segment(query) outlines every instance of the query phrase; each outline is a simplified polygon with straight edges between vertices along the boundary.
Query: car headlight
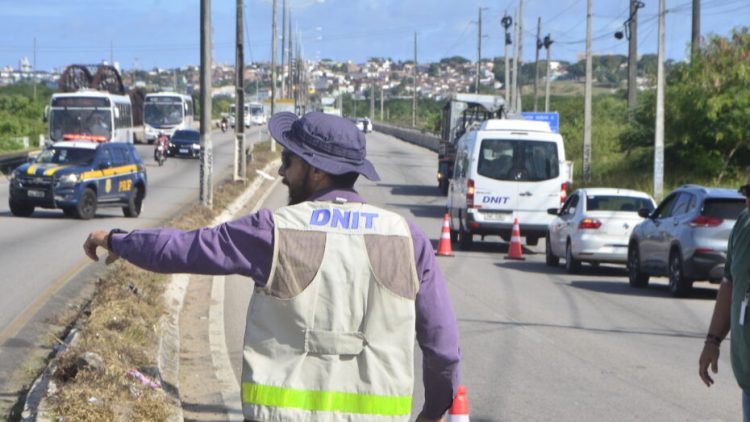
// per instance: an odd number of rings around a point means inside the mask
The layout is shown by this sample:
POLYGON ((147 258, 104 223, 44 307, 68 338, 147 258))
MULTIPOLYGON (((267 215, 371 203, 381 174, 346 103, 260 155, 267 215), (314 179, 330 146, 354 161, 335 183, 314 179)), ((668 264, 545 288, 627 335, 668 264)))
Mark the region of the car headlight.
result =
POLYGON ((79 175, 74 173, 73 174, 69 174, 61 177, 58 182, 58 186, 64 187, 67 186, 72 186, 76 184, 79 180, 79 175))
POLYGON ((169 141, 168 146, 169 148, 173 148, 174 146, 174 144, 170 142, 169 141))
POLYGON ((200 149, 200 145, 198 144, 192 144, 192 148, 195 149, 200 149))

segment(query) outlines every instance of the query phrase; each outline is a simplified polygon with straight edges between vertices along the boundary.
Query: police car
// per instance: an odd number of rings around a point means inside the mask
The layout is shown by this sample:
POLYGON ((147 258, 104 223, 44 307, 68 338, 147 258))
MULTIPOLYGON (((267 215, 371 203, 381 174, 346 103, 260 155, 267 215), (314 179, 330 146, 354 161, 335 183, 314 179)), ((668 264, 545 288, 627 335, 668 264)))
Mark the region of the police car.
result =
POLYGON ((145 167, 137 152, 132 144, 116 142, 101 142, 86 136, 77 135, 60 142, 55 143, 42 151, 34 160, 15 169, 11 174, 9 205, 12 214, 16 216, 30 216, 36 207, 62 209, 66 216, 87 219, 93 218, 98 207, 121 206, 125 217, 137 217, 141 212, 143 200, 146 194, 147 178, 145 167))

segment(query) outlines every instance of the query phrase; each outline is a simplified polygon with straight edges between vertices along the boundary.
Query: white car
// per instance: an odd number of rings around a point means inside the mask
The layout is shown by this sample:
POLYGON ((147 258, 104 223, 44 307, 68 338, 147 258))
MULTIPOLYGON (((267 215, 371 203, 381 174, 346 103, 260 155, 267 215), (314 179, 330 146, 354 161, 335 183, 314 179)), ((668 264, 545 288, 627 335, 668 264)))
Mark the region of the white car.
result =
POLYGON ((643 192, 625 189, 607 188, 583 188, 573 192, 560 209, 548 208, 548 213, 556 216, 549 225, 546 239, 546 265, 557 266, 561 257, 565 260, 566 272, 573 273, 579 271, 582 261, 595 265, 606 263, 627 264, 628 242, 633 228, 644 219, 638 215, 638 210, 643 208, 652 210, 656 207, 653 198, 643 192))
POLYGON ((366 118, 357 118, 354 122, 358 129, 363 132, 367 133, 372 131, 372 125, 370 119, 365 117, 366 118))

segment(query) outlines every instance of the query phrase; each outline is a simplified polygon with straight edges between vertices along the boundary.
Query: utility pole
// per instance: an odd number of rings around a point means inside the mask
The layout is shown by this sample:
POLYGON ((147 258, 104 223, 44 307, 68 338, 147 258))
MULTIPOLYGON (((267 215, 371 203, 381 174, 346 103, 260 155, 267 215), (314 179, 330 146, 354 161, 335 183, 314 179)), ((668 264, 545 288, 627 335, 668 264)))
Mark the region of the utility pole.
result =
POLYGON ((33 101, 36 101, 37 95, 37 91, 36 80, 35 78, 37 65, 36 62, 36 54, 37 50, 36 43, 36 39, 34 36, 33 43, 33 62, 32 77, 33 97, 33 101))
POLYGON ((592 153, 591 136, 592 86, 592 68, 591 45, 592 19, 592 0, 587 0, 586 49, 585 91, 584 112, 583 156, 583 178, 584 186, 591 182, 591 157, 592 153))
POLYGON ((276 67, 277 45, 277 0, 273 0, 272 7, 272 41, 271 64, 271 108, 270 113, 272 117, 275 113, 276 81, 276 67))
POLYGON ((293 45, 292 38, 292 19, 291 6, 289 6, 288 19, 288 57, 287 66, 289 67, 288 74, 288 89, 289 91, 286 98, 290 98, 294 95, 293 93, 292 70, 292 49, 293 45))
POLYGON ((383 121, 384 119, 384 82, 381 82, 380 91, 380 120, 383 121))
POLYGON ((654 196, 657 201, 662 199, 663 194, 664 164, 664 94, 665 84, 664 65, 665 33, 665 0, 659 0, 658 31, 657 75, 656 110, 654 162, 654 196))
POLYGON ((519 51, 518 32, 518 10, 515 11, 516 18, 513 24, 514 30, 514 38, 515 42, 513 48, 513 66, 511 88, 511 95, 510 106, 513 111, 517 111, 517 103, 516 99, 518 92, 517 88, 518 82, 518 55, 519 51))
POLYGON ((212 208, 213 195, 212 172, 213 161, 211 133, 211 120, 212 110, 211 97, 212 85, 211 31, 211 0, 201 0, 201 33, 201 46, 200 50, 201 62, 200 85, 201 117, 200 132, 202 142, 200 172, 200 199, 202 204, 208 208, 212 208))
POLYGON ((414 36, 414 58, 413 81, 412 109, 412 127, 416 127, 416 120, 417 98, 417 79, 418 75, 417 70, 417 35, 415 31, 414 36))
POLYGON ((504 82, 503 80, 504 93, 506 104, 509 104, 511 92, 509 89, 510 79, 510 74, 508 54, 508 47, 512 42, 509 31, 509 29, 512 24, 512 18, 508 15, 506 10, 502 19, 501 20, 501 24, 505 31, 504 50, 504 82))
POLYGON ((245 102, 244 97, 244 35, 243 31, 244 19, 244 11, 243 0, 236 0, 236 43, 235 66, 235 141, 234 181, 245 180, 246 176, 245 143, 244 106, 245 102))
POLYGON ((481 65, 481 50, 482 28, 482 8, 480 7, 478 11, 478 20, 477 43, 477 60, 476 65, 475 88, 475 93, 479 94, 479 85, 481 65))
POLYGON ((628 62, 628 108, 631 118, 637 104, 637 64, 638 60, 637 53, 637 10, 645 6, 645 4, 639 0, 631 0, 630 7, 630 16, 627 24, 629 45, 628 62))
POLYGON ((370 123, 374 122, 375 120, 375 81, 370 81, 370 123))
POLYGON ((286 0, 283 0, 282 13, 282 28, 281 51, 280 69, 281 77, 281 85, 280 98, 287 98, 286 89, 286 84, 285 79, 286 75, 285 66, 286 30, 286 0))
POLYGON ((545 112, 549 112, 549 107, 550 85, 550 74, 551 66, 550 62, 551 58, 551 54, 550 52, 553 41, 551 38, 550 33, 544 37, 543 44, 546 50, 546 69, 545 92, 545 112))
POLYGON ((537 91, 539 75, 539 52, 543 46, 542 41, 540 37, 541 23, 541 17, 538 17, 537 31, 536 40, 535 67, 534 92, 534 104, 533 109, 535 113, 537 111, 538 91, 537 91))
POLYGON ((523 72, 522 68, 523 64, 523 17, 524 19, 523 10, 523 0, 519 0, 518 30, 517 45, 518 43, 518 64, 519 74, 517 80, 518 84, 517 86, 518 92, 516 98, 515 96, 517 105, 516 109, 519 113, 523 111, 522 102, 522 88, 523 84, 521 76, 522 76, 523 72))
POLYGON ((700 0, 692 0, 692 22, 691 45, 691 57, 695 57, 699 54, 700 48, 700 0))

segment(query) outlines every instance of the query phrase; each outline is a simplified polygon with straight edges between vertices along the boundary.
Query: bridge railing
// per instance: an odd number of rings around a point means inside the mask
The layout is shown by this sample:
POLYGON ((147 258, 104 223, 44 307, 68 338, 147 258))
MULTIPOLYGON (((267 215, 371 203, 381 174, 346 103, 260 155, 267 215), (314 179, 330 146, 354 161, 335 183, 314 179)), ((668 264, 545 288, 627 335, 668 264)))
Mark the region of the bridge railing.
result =
POLYGON ((377 122, 373 122, 373 130, 395 137, 404 141, 424 147, 432 151, 437 152, 440 139, 437 135, 429 132, 417 129, 405 128, 400 127, 377 122))

